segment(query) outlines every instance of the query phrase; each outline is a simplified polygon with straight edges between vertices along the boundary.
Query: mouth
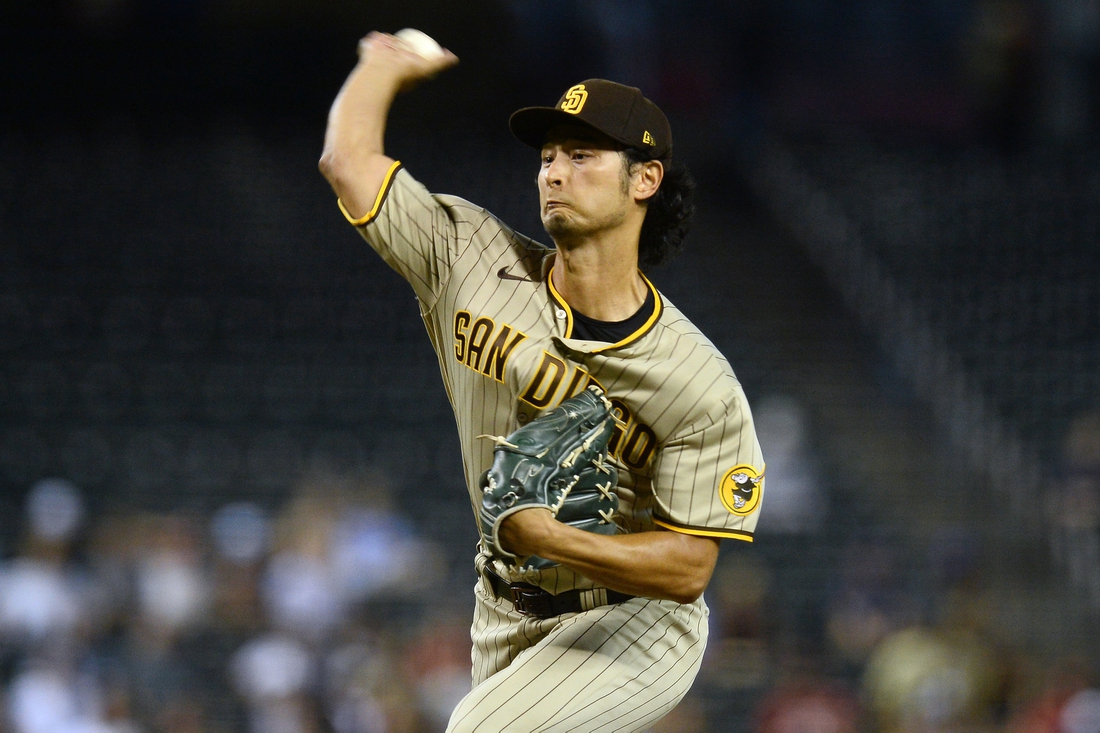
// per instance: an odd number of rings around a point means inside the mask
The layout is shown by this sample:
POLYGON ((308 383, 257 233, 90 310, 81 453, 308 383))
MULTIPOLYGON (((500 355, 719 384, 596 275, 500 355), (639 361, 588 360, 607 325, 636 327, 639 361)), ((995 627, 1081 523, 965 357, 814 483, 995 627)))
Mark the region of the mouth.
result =
POLYGON ((545 205, 544 210, 548 213, 554 210, 561 208, 566 208, 569 206, 565 202, 559 201, 547 201, 545 205))

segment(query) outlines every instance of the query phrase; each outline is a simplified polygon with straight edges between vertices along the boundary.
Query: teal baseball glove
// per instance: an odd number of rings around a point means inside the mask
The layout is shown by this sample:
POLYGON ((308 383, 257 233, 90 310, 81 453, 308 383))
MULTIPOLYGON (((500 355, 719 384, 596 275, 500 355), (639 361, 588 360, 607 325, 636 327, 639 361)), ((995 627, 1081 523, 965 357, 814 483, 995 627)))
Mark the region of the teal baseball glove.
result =
MULTIPOLYGON (((481 476, 480 485, 483 492, 480 519, 482 533, 491 553, 518 565, 520 559, 500 546, 499 527, 504 519, 518 511, 539 507, 548 509, 557 520, 583 530, 608 535, 618 532, 612 517, 620 505, 614 490, 617 480, 616 469, 607 463, 607 446, 616 422, 610 403, 599 388, 593 385, 505 437, 488 436, 496 442, 493 465, 481 476)), ((523 568, 542 569, 557 564, 532 555, 523 562, 523 568)))

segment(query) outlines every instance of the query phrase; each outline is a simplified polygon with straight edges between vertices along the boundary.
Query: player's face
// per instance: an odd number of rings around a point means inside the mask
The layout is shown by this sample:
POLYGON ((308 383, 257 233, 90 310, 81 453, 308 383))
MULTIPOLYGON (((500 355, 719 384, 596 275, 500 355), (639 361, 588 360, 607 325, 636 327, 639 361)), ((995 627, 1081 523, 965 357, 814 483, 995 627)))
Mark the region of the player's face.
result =
POLYGON ((633 206, 619 146, 608 138, 594 131, 579 126, 561 126, 551 130, 541 152, 541 165, 538 180, 541 219, 546 231, 559 244, 604 230, 615 228, 624 222, 633 206))

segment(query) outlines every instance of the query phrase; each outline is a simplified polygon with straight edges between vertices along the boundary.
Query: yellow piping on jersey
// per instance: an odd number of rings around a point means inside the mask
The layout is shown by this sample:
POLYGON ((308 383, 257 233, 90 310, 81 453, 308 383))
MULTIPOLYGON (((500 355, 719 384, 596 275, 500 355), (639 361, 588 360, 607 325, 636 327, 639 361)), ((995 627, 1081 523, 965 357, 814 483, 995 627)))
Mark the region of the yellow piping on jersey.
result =
MULTIPOLYGON (((618 342, 594 349, 589 353, 599 353, 625 346, 639 339, 649 332, 659 319, 663 311, 663 301, 658 291, 639 269, 639 274, 653 295, 654 299, 654 308, 653 312, 643 325, 634 332, 618 342)), ((566 338, 572 338, 574 322, 572 309, 558 292, 553 283, 552 275, 554 267, 551 267, 546 279, 549 287, 549 291, 553 299, 564 311, 567 315, 566 332, 566 338)))
POLYGON ((678 532, 684 534, 729 539, 736 539, 748 542, 754 542, 753 535, 749 533, 736 530, 717 530, 690 528, 672 524, 654 517, 653 518, 654 523, 666 529, 678 532))
POLYGON ((570 338, 573 331, 574 322, 572 310, 561 295, 559 294, 554 285, 552 275, 555 268, 552 266, 547 274, 546 280, 553 300, 563 309, 567 316, 566 323, 565 337, 570 338))
POLYGON ((663 310, 663 305, 661 297, 657 290, 639 269, 639 274, 653 294, 654 298, 654 311, 643 325, 639 329, 622 340, 616 343, 594 349, 591 353, 600 353, 609 350, 622 347, 639 339, 647 333, 658 322, 663 310))
POLYGON ((357 227, 367 224, 376 217, 387 194, 394 178, 397 172, 402 165, 400 161, 394 161, 385 176, 382 183, 373 206, 366 214, 359 218, 353 218, 347 210, 341 200, 337 197, 337 203, 339 208, 350 224, 357 227))

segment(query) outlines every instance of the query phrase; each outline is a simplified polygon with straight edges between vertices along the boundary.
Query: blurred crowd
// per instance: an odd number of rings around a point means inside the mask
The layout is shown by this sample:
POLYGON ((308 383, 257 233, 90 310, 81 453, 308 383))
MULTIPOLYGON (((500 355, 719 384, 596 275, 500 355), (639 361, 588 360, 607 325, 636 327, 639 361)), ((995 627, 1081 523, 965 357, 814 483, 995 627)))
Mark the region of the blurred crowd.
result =
MULTIPOLYGON (((0 565, 0 732, 9 733, 245 732, 252 733, 388 733, 440 731, 470 683, 469 586, 455 581, 450 566, 469 564, 443 537, 426 538, 393 503, 384 477, 367 472, 353 479, 328 475, 306 477, 280 507, 234 500, 205 517, 186 513, 94 512, 79 488, 64 478, 38 481, 26 493, 21 533, 0 565)), ((1100 733, 1100 687, 1094 660, 1035 655, 1017 647, 998 628, 983 573, 982 543, 972 529, 945 527, 915 569, 896 540, 866 532, 832 544, 821 518, 829 516, 824 477, 813 447, 806 411, 795 399, 771 396, 760 400, 757 419, 772 448, 769 476, 790 478, 769 485, 773 521, 754 545, 726 545, 707 595, 712 611, 712 635, 702 672, 690 696, 655 731, 787 733, 1100 733), (783 547, 799 556, 798 563, 783 562, 783 547)), ((1069 446, 1088 457, 1096 421, 1084 420, 1070 433, 1069 446)), ((1080 471, 1067 486, 1067 497, 1077 496, 1080 471)))
POLYGON ((14 733, 127 733, 133 731, 248 731, 269 733, 411 731, 442 729, 451 709, 469 687, 468 613, 435 587, 446 568, 439 546, 415 533, 406 519, 389 509, 381 485, 321 479, 306 482, 275 516, 249 501, 226 504, 209 517, 168 514, 87 515, 80 490, 67 480, 39 481, 27 494, 25 523, 17 554, 0 564, 0 667, 3 671, 5 717, 0 729, 14 733))
MULTIPOLYGON (((283 481, 311 462, 295 432, 385 423, 370 459, 379 463, 410 435, 429 453, 448 420, 407 408, 432 373, 413 377, 411 346, 391 349, 401 319, 357 288, 369 281, 372 298, 387 282, 334 250, 343 223, 315 171, 320 119, 352 60, 356 32, 418 23, 464 56, 456 77, 422 97, 432 108, 399 148, 421 155, 424 170, 472 197, 531 214, 507 175, 507 154, 455 137, 432 149, 427 132, 442 110, 498 115, 480 96, 512 79, 516 104, 555 99, 565 86, 597 73, 641 86, 674 114, 687 151, 694 131, 727 180, 726 142, 768 133, 861 142, 886 129, 889 139, 976 143, 1018 152, 1038 143, 1088 144, 1100 133, 1100 4, 1095 0, 847 0, 837 3, 689 0, 508 0, 485 3, 350 3, 129 0, 48 0, 0 7, 0 18, 42 17, 5 26, 13 100, 4 125, 66 129, 62 141, 7 134, 0 142, 3 233, 0 311, 0 404, 9 392, 0 460, 19 518, 0 516, 0 733, 351 733, 440 731, 470 681, 471 546, 459 547, 442 521, 473 525, 460 490, 432 494, 436 512, 398 510, 383 473, 309 475, 290 490, 283 481), (184 110, 230 128, 288 124, 290 110, 306 110, 308 145, 260 148, 247 138, 193 142, 144 143, 126 130, 144 116, 165 127, 184 110), (289 297, 281 327, 271 323, 264 287, 289 297), (121 295, 105 308, 101 341, 89 314, 115 287, 121 295), (94 125, 123 132, 116 142, 85 144, 94 125), (239 271, 248 274, 221 294, 207 284, 239 271), (339 329, 318 328, 336 304, 345 315, 339 329), (149 207, 150 191, 169 192, 177 206, 149 207), (202 511, 172 494, 203 490, 202 511), (327 300, 294 295, 313 293, 314 280, 334 289, 327 300), (186 437, 177 446, 158 432, 167 425, 186 437), (367 347, 380 351, 372 372, 362 368, 367 347), (37 431, 48 422, 59 428, 51 445, 37 431), (305 359, 342 349, 330 364, 305 359), (144 500, 175 511, 138 510, 144 500), (118 425, 125 450, 107 439, 118 425)), ((768 496, 756 543, 726 543, 709 590, 712 636, 696 687, 657 731, 785 733, 1100 733, 1100 659, 1034 646, 1043 634, 1012 633, 989 580, 989 527, 944 526, 921 546, 907 530, 856 521, 843 500, 838 470, 819 457, 807 408, 788 396, 752 398, 768 466, 768 496)), ((1047 282, 1024 266, 1028 285, 940 299, 951 324, 978 310, 996 332, 1012 332, 1011 307, 1026 311, 1035 332, 1009 350, 1036 364, 1033 382, 1017 360, 994 364, 997 385, 1020 383, 1028 395, 1054 395, 1052 361, 1064 355, 1082 378, 1057 415, 1095 402, 1094 371, 1073 344, 1037 350, 1037 337, 1091 327, 1085 294, 1096 292, 1079 255, 1096 239, 1093 190, 1067 179, 1082 204, 1079 213, 1043 164, 1019 188, 1030 206, 1066 215, 1022 218, 994 166, 975 166, 970 151, 960 164, 924 161, 870 178, 852 197, 879 226, 868 229, 911 259, 898 260, 943 294, 945 277, 910 267, 966 255, 986 274, 1014 252, 1071 250, 1071 269, 1047 282), (1051 310, 1051 292, 1068 293, 1065 310, 1051 310), (989 232, 987 249, 977 248, 974 230, 989 232)), ((1074 418, 1029 516, 1047 549, 1100 610, 1100 412, 1074 418)), ((831 194, 860 181, 852 156, 841 155, 831 194)), ((442 466, 403 480, 429 483, 452 469, 442 466)), ((978 362, 992 363, 986 343, 969 336, 978 362)), ((355 451, 355 438, 330 445, 336 455, 355 451)), ((1046 557, 1000 559, 1046 568, 1046 557)), ((928 491, 954 490, 936 475, 928 491)), ((968 287, 985 282, 960 268, 968 287)))
POLYGON ((1087 411, 1077 416, 1071 421, 1063 443, 1056 489, 1048 497, 1048 509, 1052 522, 1051 542, 1053 554, 1064 562, 1073 581, 1086 591, 1095 608, 1100 609, 1100 411, 1087 411))

